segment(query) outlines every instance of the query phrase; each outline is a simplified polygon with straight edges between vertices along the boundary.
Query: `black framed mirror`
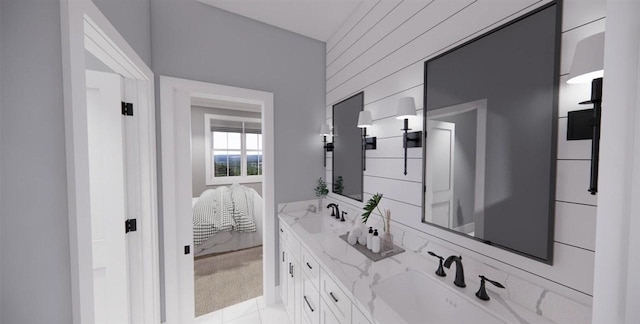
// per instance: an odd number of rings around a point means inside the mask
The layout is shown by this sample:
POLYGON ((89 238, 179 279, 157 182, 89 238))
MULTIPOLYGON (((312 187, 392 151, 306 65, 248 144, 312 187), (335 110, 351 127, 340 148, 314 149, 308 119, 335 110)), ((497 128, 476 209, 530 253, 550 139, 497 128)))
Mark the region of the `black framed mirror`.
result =
POLYGON ((425 107, 424 126, 427 136, 423 149, 424 187, 422 221, 545 263, 552 264, 555 196, 557 128, 561 24, 561 11, 558 4, 554 2, 425 62, 424 97, 425 107))
POLYGON ((357 128, 358 116, 364 107, 364 92, 360 92, 344 100, 333 105, 333 140, 332 177, 332 192, 358 201, 363 201, 363 157, 362 134, 361 128, 357 128))

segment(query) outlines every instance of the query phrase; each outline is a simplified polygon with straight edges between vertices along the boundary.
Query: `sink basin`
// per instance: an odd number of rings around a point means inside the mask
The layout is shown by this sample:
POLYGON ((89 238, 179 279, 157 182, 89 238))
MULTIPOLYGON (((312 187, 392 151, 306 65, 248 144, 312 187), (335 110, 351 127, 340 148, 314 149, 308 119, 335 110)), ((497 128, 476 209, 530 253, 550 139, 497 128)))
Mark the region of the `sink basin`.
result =
POLYGON ((311 234, 321 233, 322 232, 329 231, 336 226, 336 220, 331 219, 327 216, 312 216, 310 217, 305 217, 298 220, 297 223, 306 231, 311 234))
POLYGON ((434 278, 415 270, 410 270, 380 282, 372 287, 377 297, 387 304, 390 308, 408 323, 507 323, 467 299, 467 298, 456 293, 434 278))

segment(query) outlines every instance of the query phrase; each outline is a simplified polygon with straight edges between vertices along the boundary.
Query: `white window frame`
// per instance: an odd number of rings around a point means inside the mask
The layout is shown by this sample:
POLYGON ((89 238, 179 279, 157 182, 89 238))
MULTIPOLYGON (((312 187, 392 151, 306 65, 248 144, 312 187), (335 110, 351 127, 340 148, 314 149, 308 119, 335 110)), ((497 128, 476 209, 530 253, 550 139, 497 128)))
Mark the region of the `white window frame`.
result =
POLYGON ((205 114, 204 122, 205 124, 204 132, 205 142, 205 167, 206 185, 221 185, 239 183, 253 183, 262 182, 262 175, 252 176, 247 176, 247 169, 246 165, 247 159, 246 138, 244 130, 241 134, 241 172, 242 176, 237 176, 215 177, 215 173, 213 172, 212 155, 213 146, 212 143, 211 120, 214 119, 232 121, 262 123, 260 118, 241 117, 212 114, 205 114))

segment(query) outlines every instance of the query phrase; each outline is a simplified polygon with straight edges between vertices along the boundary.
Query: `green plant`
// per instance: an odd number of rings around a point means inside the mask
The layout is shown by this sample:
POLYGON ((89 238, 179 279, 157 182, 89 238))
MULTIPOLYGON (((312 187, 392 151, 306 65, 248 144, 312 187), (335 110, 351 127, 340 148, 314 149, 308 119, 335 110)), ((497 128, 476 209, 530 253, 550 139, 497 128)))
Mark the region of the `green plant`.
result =
POLYGON ((342 194, 344 189, 343 182, 343 178, 342 176, 338 176, 334 184, 334 192, 338 194, 342 194))
POLYGON ((314 190, 317 197, 323 197, 327 196, 328 192, 327 184, 322 178, 318 178, 317 185, 314 190))
POLYGON ((386 233, 390 225, 390 211, 386 210, 384 215, 378 206, 380 202, 383 197, 383 194, 377 193, 374 196, 368 200, 364 208, 363 208, 365 212, 362 215, 362 221, 366 224, 369 218, 374 211, 377 210, 378 214, 383 220, 383 228, 386 233))

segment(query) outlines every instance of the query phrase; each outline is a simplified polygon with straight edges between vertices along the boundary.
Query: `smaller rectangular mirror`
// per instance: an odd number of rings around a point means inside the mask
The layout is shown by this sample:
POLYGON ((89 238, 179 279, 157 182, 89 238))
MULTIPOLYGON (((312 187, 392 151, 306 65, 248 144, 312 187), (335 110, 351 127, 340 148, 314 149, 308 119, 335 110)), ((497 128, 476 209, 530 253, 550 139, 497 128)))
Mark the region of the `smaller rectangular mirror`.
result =
POLYGON ((334 105, 333 106, 333 141, 334 147, 333 151, 332 180, 332 192, 358 201, 363 201, 363 158, 362 135, 361 129, 357 127, 358 116, 364 107, 364 93, 361 92, 334 105))

